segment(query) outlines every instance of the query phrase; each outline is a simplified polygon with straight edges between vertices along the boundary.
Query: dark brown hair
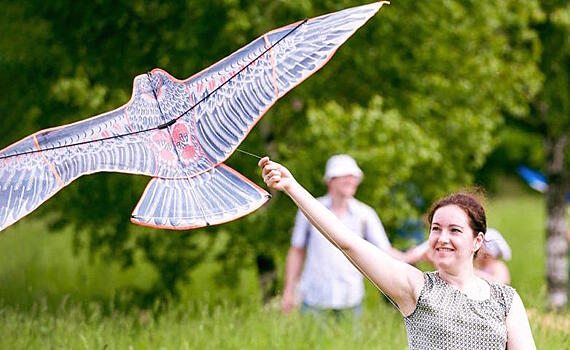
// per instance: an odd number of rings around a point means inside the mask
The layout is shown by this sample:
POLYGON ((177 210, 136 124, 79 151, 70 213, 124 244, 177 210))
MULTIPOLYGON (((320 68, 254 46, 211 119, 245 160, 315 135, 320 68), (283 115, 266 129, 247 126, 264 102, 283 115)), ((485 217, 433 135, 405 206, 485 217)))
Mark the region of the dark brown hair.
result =
POLYGON ((432 205, 428 215, 428 221, 431 228, 433 217, 437 209, 450 205, 455 205, 461 208, 466 214, 469 219, 469 224, 473 232, 475 238, 479 232, 486 233, 487 228, 485 211, 482 204, 480 202, 476 197, 476 195, 468 192, 460 192, 451 194, 446 197, 440 199, 432 205))

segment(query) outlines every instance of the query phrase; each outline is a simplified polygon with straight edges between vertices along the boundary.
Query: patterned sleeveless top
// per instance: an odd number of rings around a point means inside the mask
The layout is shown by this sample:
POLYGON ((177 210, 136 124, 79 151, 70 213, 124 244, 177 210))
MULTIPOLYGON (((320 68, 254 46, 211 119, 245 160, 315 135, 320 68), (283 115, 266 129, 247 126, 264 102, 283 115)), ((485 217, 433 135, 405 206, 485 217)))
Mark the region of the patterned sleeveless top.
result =
POLYGON ((512 287, 490 283, 490 298, 485 300, 476 300, 470 299, 462 292, 441 279, 437 272, 424 272, 424 286, 420 293, 416 309, 408 316, 404 317, 408 340, 408 346, 410 350, 423 349, 463 349, 467 350, 484 349, 506 349, 507 336, 506 317, 510 309, 515 291, 512 287))

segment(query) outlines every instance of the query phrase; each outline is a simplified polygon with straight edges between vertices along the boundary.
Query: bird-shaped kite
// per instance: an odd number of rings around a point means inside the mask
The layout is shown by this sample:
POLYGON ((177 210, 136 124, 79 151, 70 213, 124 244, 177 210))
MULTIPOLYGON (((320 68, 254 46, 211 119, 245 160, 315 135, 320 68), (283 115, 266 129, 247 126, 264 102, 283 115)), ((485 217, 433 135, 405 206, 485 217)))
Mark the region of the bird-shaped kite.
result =
POLYGON ((183 81, 175 79, 160 68, 135 77, 131 100, 118 109, 78 122, 37 132, 0 151, 0 231, 29 213, 64 187, 82 175, 105 171, 147 175, 153 177, 132 214, 131 221, 136 224, 169 229, 188 229, 230 221, 254 211, 268 200, 269 194, 249 180, 222 163, 230 156, 268 109, 281 97, 327 63, 339 46, 380 9, 385 2, 377 2, 302 21, 271 31, 212 66, 183 81))

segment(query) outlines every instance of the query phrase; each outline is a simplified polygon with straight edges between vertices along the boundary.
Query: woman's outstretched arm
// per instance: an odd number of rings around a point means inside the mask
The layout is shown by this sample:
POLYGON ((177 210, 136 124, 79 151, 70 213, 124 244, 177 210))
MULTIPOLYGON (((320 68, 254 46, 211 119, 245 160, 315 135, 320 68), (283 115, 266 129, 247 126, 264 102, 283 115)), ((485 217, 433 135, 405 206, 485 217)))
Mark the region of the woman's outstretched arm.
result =
POLYGON ((370 243, 356 235, 352 234, 344 224, 330 211, 325 207, 297 182, 286 168, 279 164, 271 161, 266 157, 259 161, 265 183, 271 188, 285 192, 303 212, 313 225, 352 262, 354 266, 378 288, 388 295, 397 305, 403 315, 409 315, 415 308, 419 293, 424 283, 422 272, 414 267, 391 257, 370 243))
POLYGON ((513 299, 512 304, 506 319, 507 331, 507 350, 536 350, 536 348, 526 312, 524 305, 519 295, 515 292, 513 299))

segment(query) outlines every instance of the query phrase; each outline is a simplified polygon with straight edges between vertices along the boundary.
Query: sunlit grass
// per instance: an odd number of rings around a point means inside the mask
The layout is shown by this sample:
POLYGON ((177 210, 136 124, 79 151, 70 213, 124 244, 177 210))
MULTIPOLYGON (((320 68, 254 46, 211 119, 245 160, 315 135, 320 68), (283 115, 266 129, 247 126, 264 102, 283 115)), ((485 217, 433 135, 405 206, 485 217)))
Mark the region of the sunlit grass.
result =
MULTIPOLYGON (((54 310, 50 310, 42 303, 25 312, 6 305, 0 306, 0 349, 29 349, 52 348, 75 349, 274 349, 402 349, 406 347, 405 329, 401 317, 390 305, 380 302, 372 306, 368 305, 362 318, 355 324, 342 320, 328 319, 322 320, 296 314, 285 316, 278 309, 261 307, 259 303, 235 305, 229 304, 210 305, 197 303, 172 304, 168 307, 157 306, 154 318, 151 311, 133 311, 126 313, 119 311, 104 313, 98 303, 77 304, 64 304, 54 310)), ((568 316, 547 314, 533 311, 530 315, 538 348, 549 349, 567 349, 570 344, 567 330, 568 316)))
MULTIPOLYGON (((191 284, 182 287, 182 301, 159 301, 150 311, 134 307, 128 312, 114 304, 126 286, 147 287, 156 274, 151 267, 139 260, 136 266, 123 272, 119 267, 83 252, 76 256, 71 253, 72 231, 48 234, 40 221, 24 220, 0 234, 0 349, 62 348, 67 349, 295 349, 401 349, 406 347, 405 330, 401 316, 368 283, 363 317, 356 325, 346 322, 330 320, 316 320, 295 314, 286 316, 279 311, 278 300, 267 306, 260 305, 255 271, 245 270, 236 289, 218 287, 212 274, 219 269, 214 262, 207 262, 193 272, 191 284)), ((489 226, 499 229, 512 247, 514 257, 508 263, 512 277, 512 285, 517 289, 526 305, 538 349, 570 349, 569 327, 570 315, 545 312, 544 246, 545 206, 541 194, 522 192, 491 198, 488 206, 489 226)))
POLYGON ((123 270, 116 264, 101 261, 97 256, 89 256, 84 250, 75 256, 72 252, 72 232, 47 233, 41 221, 24 220, 0 233, 0 300, 7 304, 18 305, 22 309, 42 299, 49 305, 57 305, 64 299, 83 300, 108 299, 120 292, 126 286, 136 286, 142 288, 148 286, 154 275, 153 268, 141 262, 134 268, 123 270))
POLYGON ((134 312, 126 314, 120 312, 104 315, 96 304, 90 304, 87 308, 74 305, 63 306, 51 311, 41 304, 24 313, 6 306, 2 307, 0 314, 0 347, 8 349, 41 348, 92 349, 162 349, 315 349, 378 348, 403 348, 405 344, 403 324, 395 311, 386 305, 379 305, 365 314, 358 324, 336 319, 317 320, 297 315, 284 316, 279 310, 262 307, 257 303, 249 305, 222 305, 212 306, 192 304, 179 304, 158 312, 155 319, 146 312, 134 312))

